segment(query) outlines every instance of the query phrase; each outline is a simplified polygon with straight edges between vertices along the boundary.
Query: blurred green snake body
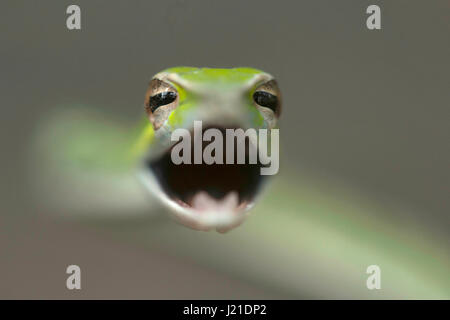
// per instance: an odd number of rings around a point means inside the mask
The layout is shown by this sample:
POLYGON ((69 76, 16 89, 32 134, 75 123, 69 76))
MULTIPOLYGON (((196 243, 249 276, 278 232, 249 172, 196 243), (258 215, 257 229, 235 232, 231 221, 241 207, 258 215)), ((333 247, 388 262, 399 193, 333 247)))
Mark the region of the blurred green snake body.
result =
POLYGON ((175 143, 170 137, 177 128, 192 130, 194 121, 202 121, 203 127, 223 130, 229 128, 276 128, 281 109, 280 91, 273 77, 262 71, 250 68, 221 69, 178 67, 164 70, 153 77, 146 93, 140 120, 131 126, 90 108, 72 107, 49 116, 41 123, 36 134, 37 144, 32 159, 36 198, 59 214, 75 213, 89 217, 100 214, 106 219, 142 216, 152 216, 151 212, 158 212, 156 202, 150 202, 149 194, 165 206, 175 219, 190 228, 225 232, 241 224, 253 206, 254 216, 242 226, 220 237, 168 225, 154 224, 154 228, 134 230, 126 236, 138 238, 140 242, 163 241, 168 249, 191 255, 218 268, 281 287, 295 294, 304 292, 306 286, 312 289, 311 295, 316 297, 403 298, 450 298, 450 261, 447 243, 429 230, 423 230, 418 223, 401 221, 399 211, 406 209, 369 199, 361 192, 350 187, 322 180, 307 172, 294 171, 288 162, 260 197, 264 179, 253 166, 198 165, 186 166, 171 163, 169 154, 175 143), (380 266, 382 274, 381 290, 368 290, 366 286, 366 268, 373 264, 380 266), (217 251, 226 252, 237 259, 210 260, 210 256, 217 251), (208 205, 217 209, 216 214, 207 214, 201 209, 208 205))

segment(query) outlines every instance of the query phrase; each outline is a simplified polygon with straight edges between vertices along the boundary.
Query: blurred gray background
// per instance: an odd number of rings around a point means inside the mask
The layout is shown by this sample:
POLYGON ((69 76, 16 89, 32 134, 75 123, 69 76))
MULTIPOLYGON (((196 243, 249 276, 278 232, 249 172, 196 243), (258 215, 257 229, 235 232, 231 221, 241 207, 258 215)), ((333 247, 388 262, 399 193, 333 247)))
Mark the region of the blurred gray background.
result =
POLYGON ((405 208, 396 218, 407 223, 413 221, 450 242, 450 203, 448 194, 450 173, 449 133, 450 1, 339 1, 329 0, 287 1, 180 1, 3 1, 0 6, 1 116, 2 167, 0 230, 0 298, 316 298, 307 291, 300 294, 272 287, 236 274, 214 269, 187 255, 182 258, 158 245, 143 246, 111 236, 108 231, 71 224, 51 218, 32 204, 23 169, 29 143, 40 114, 54 107, 80 103, 132 120, 141 115, 144 93, 150 76, 165 68, 178 65, 216 67, 252 66, 270 72, 277 77, 283 94, 284 106, 280 130, 283 147, 283 165, 320 177, 342 181, 375 200, 397 203, 405 208), (77 293, 65 289, 65 266, 75 262, 85 268, 84 280, 91 285, 77 293), (369 31, 366 27, 366 9, 369 4, 379 4, 382 10, 382 31, 369 31), (82 31, 66 30, 66 6, 77 3, 82 9, 82 31))

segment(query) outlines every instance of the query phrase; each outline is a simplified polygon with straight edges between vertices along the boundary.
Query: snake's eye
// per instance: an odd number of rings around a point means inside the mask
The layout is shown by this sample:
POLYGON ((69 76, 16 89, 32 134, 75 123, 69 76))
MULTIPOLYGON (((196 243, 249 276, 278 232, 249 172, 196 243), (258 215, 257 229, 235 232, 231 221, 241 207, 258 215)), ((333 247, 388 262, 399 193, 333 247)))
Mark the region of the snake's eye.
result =
POLYGON ((163 106, 171 103, 175 101, 177 97, 177 96, 176 92, 170 91, 165 91, 156 94, 150 97, 148 104, 151 111, 155 113, 155 110, 161 106, 163 106))
POLYGON ((266 107, 270 109, 274 112, 278 111, 277 110, 278 102, 278 98, 274 95, 268 92, 264 91, 257 91, 253 94, 253 98, 255 102, 255 103, 263 107, 266 107))
POLYGON ((281 111, 281 94, 276 81, 273 79, 258 86, 255 90, 252 96, 254 104, 263 116, 269 126, 270 127, 274 127, 278 118, 279 118, 281 111))
POLYGON ((168 118, 172 111, 176 109, 179 101, 178 93, 175 87, 169 82, 155 78, 151 80, 151 81, 145 97, 145 108, 150 121, 153 125, 155 130, 159 129, 165 122, 168 118))

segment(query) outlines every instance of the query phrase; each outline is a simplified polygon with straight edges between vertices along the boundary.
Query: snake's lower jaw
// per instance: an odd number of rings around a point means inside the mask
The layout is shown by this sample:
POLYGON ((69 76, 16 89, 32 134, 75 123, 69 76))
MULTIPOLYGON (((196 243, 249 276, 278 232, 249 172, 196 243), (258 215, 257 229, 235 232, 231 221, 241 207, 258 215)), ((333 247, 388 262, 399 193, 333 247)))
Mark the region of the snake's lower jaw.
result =
POLYGON ((206 231, 215 229, 220 232, 225 232, 239 226, 248 215, 248 211, 254 204, 265 180, 266 176, 261 175, 261 164, 249 164, 247 158, 244 164, 185 164, 175 165, 171 158, 171 148, 166 153, 156 159, 148 160, 141 176, 143 181, 149 188, 170 210, 179 222, 193 229, 206 231))
POLYGON ((192 202, 192 206, 188 207, 184 204, 180 204, 184 211, 182 212, 175 210, 175 216, 177 220, 186 226, 196 230, 207 231, 215 229, 219 232, 224 233, 240 225, 246 218, 250 205, 247 201, 240 203, 238 201, 238 194, 234 190, 223 198, 219 199, 210 196, 207 192, 201 191, 194 195, 192 202))

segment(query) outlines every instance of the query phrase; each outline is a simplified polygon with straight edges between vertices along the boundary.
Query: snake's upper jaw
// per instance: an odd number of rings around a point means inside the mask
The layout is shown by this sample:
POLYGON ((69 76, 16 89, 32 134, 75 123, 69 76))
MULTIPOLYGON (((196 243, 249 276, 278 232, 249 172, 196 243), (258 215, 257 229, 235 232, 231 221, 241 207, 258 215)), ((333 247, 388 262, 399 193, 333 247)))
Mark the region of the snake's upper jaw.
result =
POLYGON ((247 212, 254 204, 263 184, 265 176, 260 173, 261 166, 257 164, 249 164, 247 152, 244 164, 195 164, 174 164, 171 157, 173 146, 161 156, 156 159, 146 161, 142 176, 144 182, 171 210, 179 221, 189 227, 199 230, 208 230, 215 229, 220 232, 225 232, 241 224, 247 215, 247 212))

